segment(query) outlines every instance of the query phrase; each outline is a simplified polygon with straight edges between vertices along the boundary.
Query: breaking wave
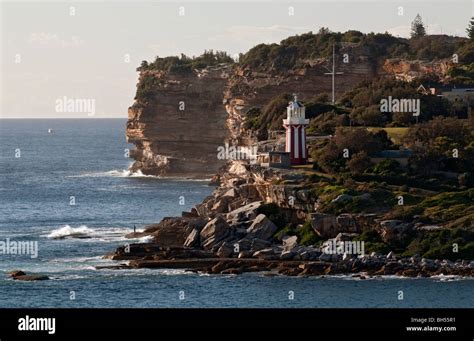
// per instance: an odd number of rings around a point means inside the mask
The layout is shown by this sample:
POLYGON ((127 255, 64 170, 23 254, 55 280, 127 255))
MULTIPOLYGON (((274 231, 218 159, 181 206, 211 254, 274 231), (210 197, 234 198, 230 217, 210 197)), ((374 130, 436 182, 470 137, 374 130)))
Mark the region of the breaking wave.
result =
POLYGON ((125 235, 133 231, 129 228, 93 228, 95 229, 90 228, 85 225, 81 225, 78 227, 71 227, 70 225, 66 225, 62 227, 51 231, 44 237, 51 239, 92 239, 102 241, 111 241, 126 240, 125 235))
POLYGON ((51 231, 46 237, 52 239, 78 238, 91 238, 91 234, 95 231, 91 229, 84 225, 82 225, 76 228, 74 228, 69 225, 65 225, 65 226, 55 230, 51 231))
POLYGON ((129 170, 110 170, 112 171, 102 172, 86 173, 84 174, 68 176, 68 177, 72 178, 91 177, 120 177, 145 178, 159 178, 159 177, 151 175, 147 175, 143 174, 139 169, 137 172, 133 172, 129 170))
POLYGON ((67 176, 67 178, 100 177, 106 177, 129 178, 145 178, 166 180, 177 181, 188 181, 205 182, 209 182, 213 179, 209 178, 203 178, 205 179, 186 177, 159 176, 151 175, 147 175, 143 174, 140 170, 133 172, 129 170, 110 170, 112 171, 100 172, 86 173, 82 174, 67 176))

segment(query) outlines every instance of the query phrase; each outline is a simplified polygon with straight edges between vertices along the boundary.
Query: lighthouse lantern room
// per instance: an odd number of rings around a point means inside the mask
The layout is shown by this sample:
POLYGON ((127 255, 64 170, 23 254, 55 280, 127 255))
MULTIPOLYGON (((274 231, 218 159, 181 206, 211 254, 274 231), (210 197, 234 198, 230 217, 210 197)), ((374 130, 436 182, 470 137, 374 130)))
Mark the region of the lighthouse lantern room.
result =
POLYGON ((305 164, 307 160, 306 135, 305 130, 310 120, 305 118, 305 107, 298 100, 296 95, 294 93, 294 99, 290 101, 287 110, 287 118, 283 120, 283 125, 286 130, 286 152, 290 153, 290 161, 292 165, 298 165, 305 164))

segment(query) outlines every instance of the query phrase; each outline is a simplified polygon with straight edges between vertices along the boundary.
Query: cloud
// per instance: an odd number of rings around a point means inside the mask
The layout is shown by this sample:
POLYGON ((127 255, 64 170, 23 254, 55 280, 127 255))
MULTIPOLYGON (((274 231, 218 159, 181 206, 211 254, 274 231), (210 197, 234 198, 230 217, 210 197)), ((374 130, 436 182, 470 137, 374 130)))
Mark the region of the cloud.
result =
POLYGON ((84 45, 84 40, 83 40, 76 36, 72 36, 67 39, 61 38, 58 34, 54 33, 38 32, 40 33, 31 33, 27 40, 28 43, 33 46, 50 47, 63 47, 61 48, 70 47, 78 47, 84 45))

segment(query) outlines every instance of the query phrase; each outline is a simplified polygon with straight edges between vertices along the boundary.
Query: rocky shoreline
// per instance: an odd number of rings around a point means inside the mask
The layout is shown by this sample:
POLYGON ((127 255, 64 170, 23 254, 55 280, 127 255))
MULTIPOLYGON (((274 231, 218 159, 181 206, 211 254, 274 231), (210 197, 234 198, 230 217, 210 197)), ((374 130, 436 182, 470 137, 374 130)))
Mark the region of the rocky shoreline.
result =
POLYGON ((409 224, 391 220, 381 220, 374 214, 364 214, 356 215, 344 214, 333 216, 317 212, 317 200, 312 193, 302 188, 300 174, 292 172, 282 172, 238 162, 232 162, 220 171, 212 181, 220 186, 210 195, 189 212, 183 212, 181 217, 165 217, 160 223, 147 226, 143 232, 131 233, 128 238, 150 237, 151 242, 124 245, 104 257, 118 261, 129 261, 105 268, 119 269, 149 268, 158 269, 172 268, 212 274, 240 274, 246 272, 263 272, 291 276, 315 276, 345 274, 356 274, 362 278, 369 276, 392 275, 409 277, 452 276, 474 277, 474 261, 458 260, 433 260, 414 255, 410 257, 399 257, 393 251, 387 254, 365 253, 362 241, 362 248, 342 251, 323 247, 329 243, 352 245, 363 230, 371 230, 385 238, 394 238, 408 230, 416 228, 409 224), (318 245, 303 245, 301 238, 296 235, 280 233, 281 229, 271 219, 271 215, 263 213, 269 203, 276 205, 283 220, 295 224, 301 229, 305 222, 311 222, 310 228, 325 242, 318 245), (277 231, 281 234, 279 239, 275 237, 277 231))
POLYGON ((318 276, 344 274, 353 274, 362 279, 374 276, 393 275, 407 277, 456 276, 469 277, 474 276, 474 264, 468 261, 460 261, 456 262, 425 259, 420 257, 400 258, 390 255, 367 255, 356 258, 336 257, 328 261, 320 261, 325 256, 314 254, 314 260, 287 260, 275 257, 268 257, 265 251, 261 253, 262 257, 246 258, 220 257, 212 253, 203 252, 190 248, 161 248, 152 243, 148 244, 130 244, 130 252, 125 252, 125 246, 107 257, 114 260, 129 260, 128 264, 121 264, 114 266, 102 266, 97 269, 137 269, 141 268, 158 269, 184 269, 190 271, 211 274, 241 274, 245 272, 264 272, 268 274, 291 276, 318 276))

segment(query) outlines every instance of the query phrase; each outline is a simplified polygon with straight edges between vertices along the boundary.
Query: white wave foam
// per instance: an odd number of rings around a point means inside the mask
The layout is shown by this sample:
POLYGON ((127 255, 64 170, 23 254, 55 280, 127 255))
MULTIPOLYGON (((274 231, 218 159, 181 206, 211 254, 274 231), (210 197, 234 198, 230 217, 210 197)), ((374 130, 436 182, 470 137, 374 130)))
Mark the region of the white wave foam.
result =
POLYGON ((141 268, 139 269, 125 269, 121 270, 109 269, 101 269, 100 271, 108 276, 112 277, 135 276, 173 276, 190 275, 194 275, 194 273, 183 269, 151 269, 141 268))
POLYGON ((103 256, 93 256, 89 257, 82 257, 62 258, 56 258, 49 260, 49 262, 54 263, 75 263, 94 262, 98 262, 111 261, 107 259, 104 259, 103 256))
POLYGON ((439 275, 431 276, 431 278, 441 282, 445 282, 458 281, 464 278, 462 276, 454 275, 447 275, 441 274, 439 275))
POLYGON ((152 236, 148 235, 150 236, 146 236, 139 238, 138 239, 138 243, 148 243, 152 241, 153 240, 153 236, 152 236))
POLYGON ((93 177, 130 177, 139 178, 143 177, 150 178, 158 178, 158 177, 151 175, 147 175, 143 174, 141 171, 133 172, 129 171, 131 170, 110 170, 112 171, 100 172, 88 173, 76 175, 68 176, 66 177, 72 178, 93 177))
POLYGON ((85 225, 81 225, 78 227, 71 227, 70 225, 66 225, 62 227, 54 230, 45 235, 44 236, 50 239, 84 239, 98 241, 102 241, 106 242, 115 241, 126 240, 125 235, 133 231, 129 228, 108 228, 110 227, 102 228, 90 228, 85 225))
POLYGON ((65 226, 55 230, 51 231, 47 236, 48 238, 53 239, 77 238, 91 238, 91 233, 95 232, 93 231, 95 230, 91 229, 84 225, 82 225, 76 228, 74 228, 69 225, 65 225, 65 226))
POLYGON ((102 172, 87 173, 76 175, 67 176, 67 178, 71 178, 94 177, 109 177, 132 178, 151 178, 164 180, 177 181, 185 181, 206 182, 210 182, 212 178, 204 179, 198 179, 182 177, 173 177, 163 176, 147 175, 143 174, 141 170, 134 172, 127 170, 110 170, 112 171, 102 172))

